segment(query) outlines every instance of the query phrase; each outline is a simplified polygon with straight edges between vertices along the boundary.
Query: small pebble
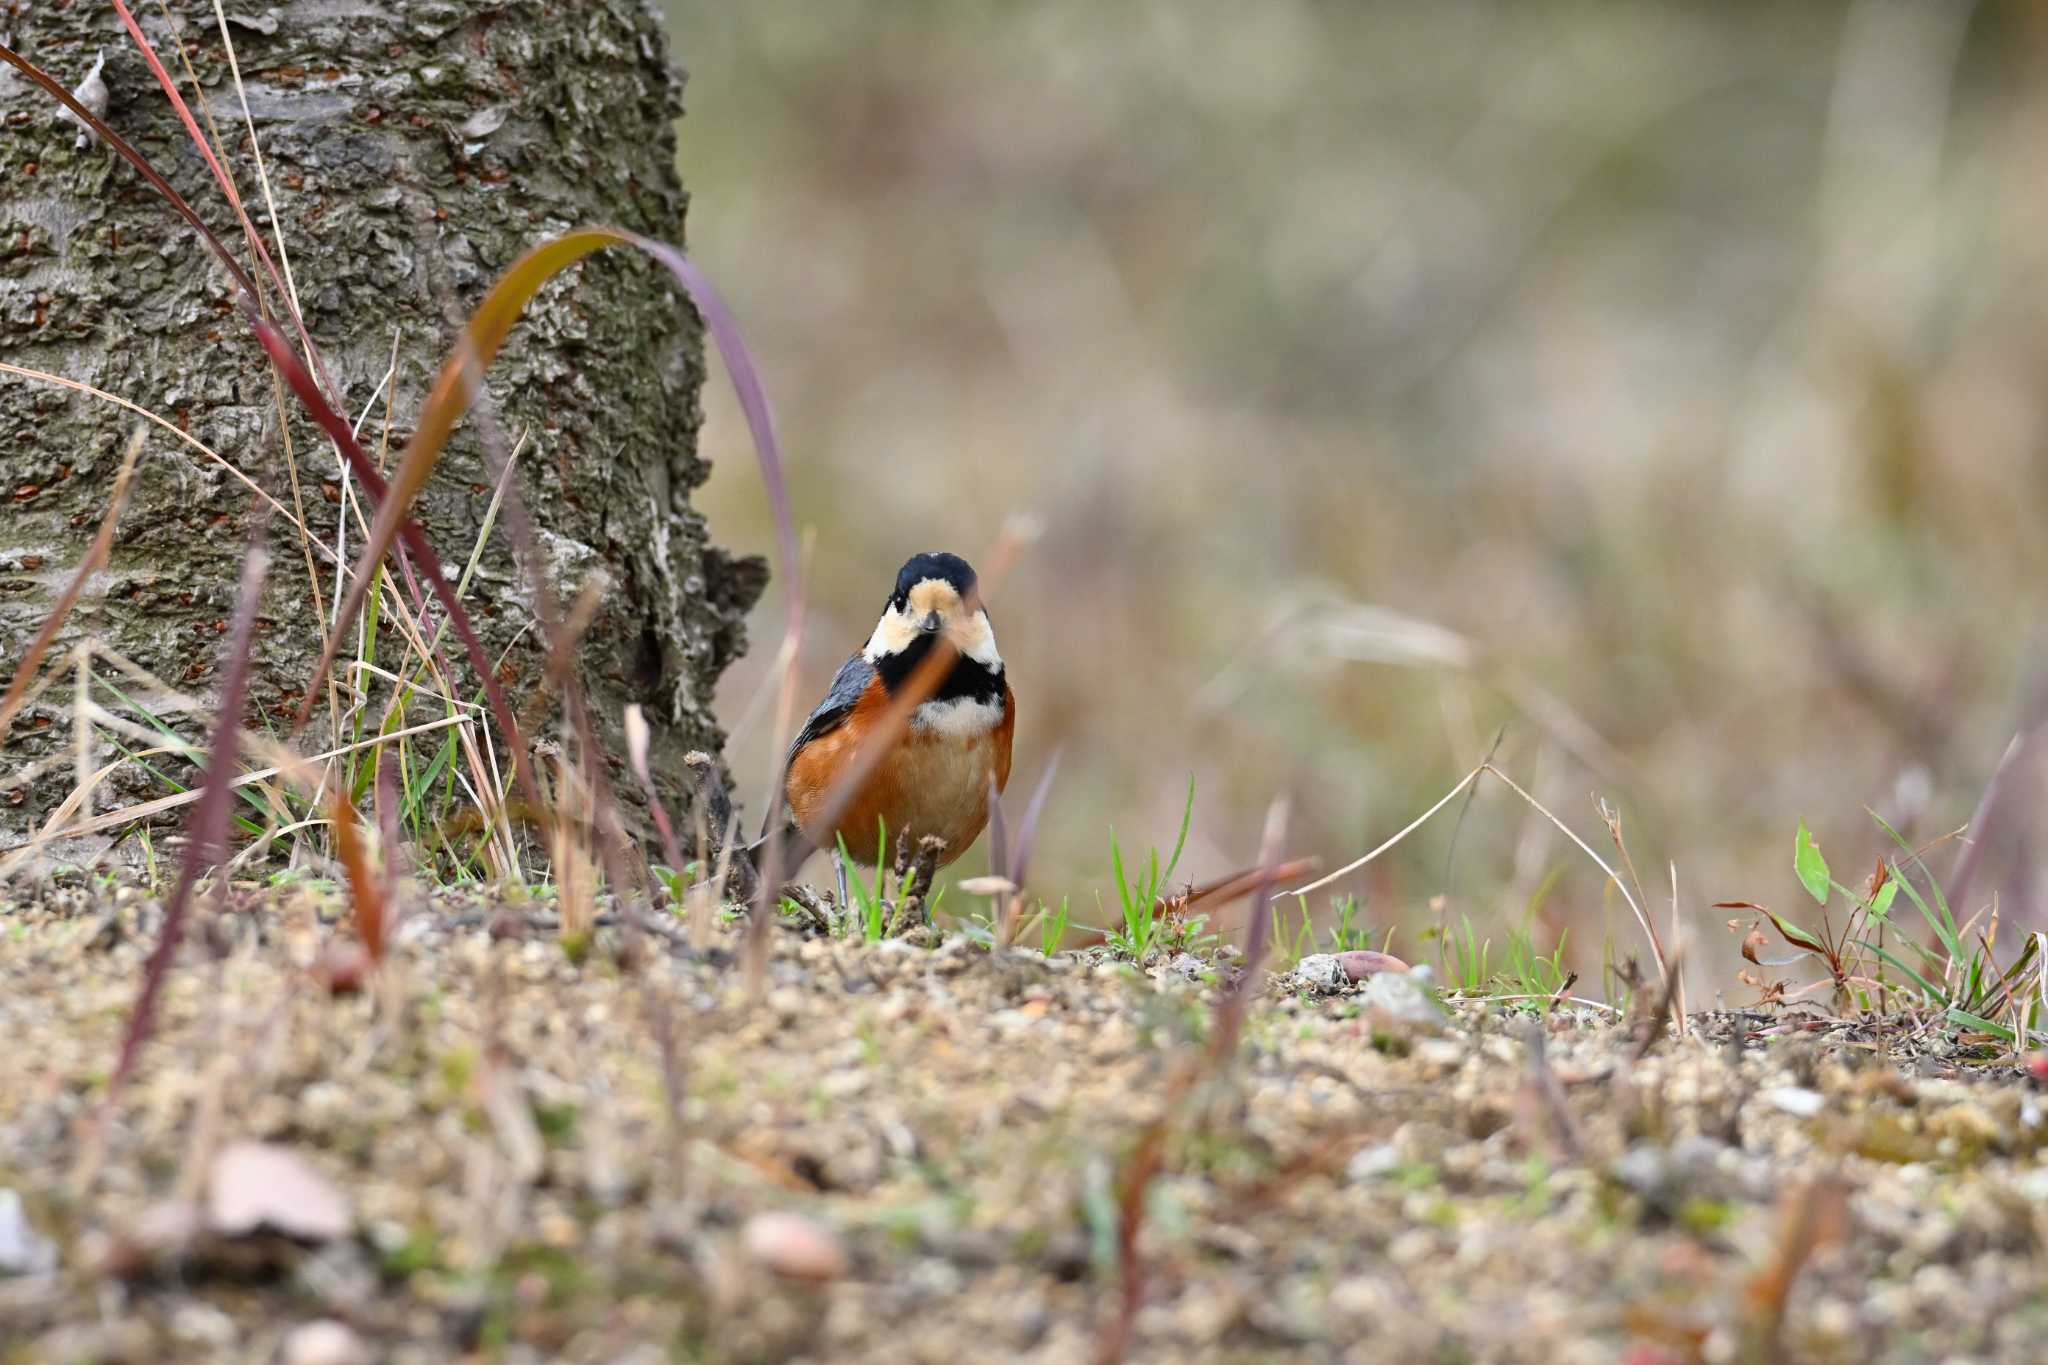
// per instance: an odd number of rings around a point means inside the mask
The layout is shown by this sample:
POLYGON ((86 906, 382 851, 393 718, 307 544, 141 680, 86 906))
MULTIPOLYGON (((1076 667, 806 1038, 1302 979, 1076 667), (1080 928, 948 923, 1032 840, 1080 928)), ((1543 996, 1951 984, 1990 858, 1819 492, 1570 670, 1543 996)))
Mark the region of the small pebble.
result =
POLYGON ((349 1235, 353 1221, 345 1199, 309 1162, 288 1148, 268 1143, 238 1142, 226 1145, 216 1157, 210 1173, 206 1223, 212 1231, 229 1236, 245 1235, 266 1227, 304 1242, 330 1241, 349 1235))
POLYGON ((1353 979, 1347 972, 1335 954, 1309 954, 1300 959, 1293 974, 1303 983, 1318 991, 1333 992, 1345 989, 1353 979))
POLYGON ((1362 1182, 1372 1180, 1391 1172, 1401 1164, 1400 1151, 1395 1144, 1388 1142, 1370 1145, 1362 1148, 1352 1156, 1347 1164, 1346 1173, 1349 1180, 1356 1182, 1362 1182))
POLYGON ((1797 1086, 1782 1086, 1765 1090, 1760 1093, 1759 1099, 1783 1112, 1799 1118, 1810 1118, 1820 1113, 1825 1106, 1825 1097, 1817 1091, 1797 1086))
POLYGON ((371 1357, 366 1345, 352 1329, 337 1321, 324 1319, 296 1326, 285 1338, 282 1351, 283 1365, 366 1365, 371 1357))
POLYGON ((742 1244, 749 1258, 781 1277, 822 1283, 842 1277, 850 1267, 847 1254, 838 1236, 802 1214, 771 1212, 752 1216, 742 1230, 742 1244))
POLYGON ((56 1269, 58 1259, 55 1246, 30 1224, 20 1196, 12 1189, 0 1189, 0 1276, 44 1274, 56 1269))
POLYGON ((1369 950, 1351 950, 1336 955, 1336 960, 1349 980, 1357 981, 1379 972, 1393 972, 1404 973, 1410 970, 1409 964, 1403 960, 1390 954, 1369 950))

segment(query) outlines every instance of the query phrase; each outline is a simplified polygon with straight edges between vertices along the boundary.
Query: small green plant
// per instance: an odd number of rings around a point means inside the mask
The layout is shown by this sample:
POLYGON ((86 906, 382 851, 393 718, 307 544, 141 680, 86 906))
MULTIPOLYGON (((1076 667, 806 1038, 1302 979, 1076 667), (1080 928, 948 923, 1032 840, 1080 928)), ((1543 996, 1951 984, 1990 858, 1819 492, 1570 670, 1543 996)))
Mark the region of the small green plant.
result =
POLYGON ((1050 957, 1059 951, 1068 931, 1069 923, 1069 903, 1067 897, 1063 897, 1055 914, 1048 905, 1041 903, 1036 921, 1042 955, 1050 957))
POLYGON ((666 898, 667 908, 672 914, 683 914, 688 889, 700 879, 701 866, 693 860, 678 870, 663 864, 652 864, 650 869, 666 898))
POLYGON ((1212 952, 1220 940, 1220 935, 1209 928, 1209 916, 1204 913, 1180 913, 1160 916, 1156 924, 1155 943, 1161 949, 1170 954, 1188 953, 1200 957, 1212 952))
POLYGON ((1161 892, 1172 877, 1184 849, 1191 821, 1195 784, 1191 774, 1179 832, 1171 855, 1162 871, 1156 847, 1150 851, 1143 875, 1134 880, 1127 876, 1122 851, 1113 827, 1110 834, 1113 868, 1120 905, 1122 929, 1109 932, 1108 943, 1115 950, 1140 963, 1159 943, 1161 892))
POLYGON ((1572 976, 1563 964, 1567 936, 1561 933, 1552 952, 1545 956, 1536 949, 1530 921, 1510 930, 1496 964, 1494 942, 1478 936, 1469 917, 1461 917, 1461 931, 1444 931, 1441 940, 1441 965, 1447 989, 1469 996, 1549 996, 1564 990, 1572 976))
POLYGON ((850 905, 841 907, 841 931, 843 936, 857 924, 866 943, 880 942, 887 930, 888 909, 884 897, 888 864, 888 843, 886 826, 878 819, 878 847, 871 882, 863 878, 848 852, 843 837, 837 839, 839 854, 846 871, 850 905))
MULTIPOLYGON (((1039 902, 1035 910, 1017 929, 1016 937, 1020 939, 1035 931, 1042 956, 1051 957, 1059 952, 1069 928, 1069 901, 1063 897, 1056 911, 1046 903, 1039 902)), ((972 941, 984 947, 993 947, 996 941, 997 928, 996 915, 977 911, 959 925, 960 931, 972 941)))
MULTIPOLYGON (((1959 927, 1939 883, 1907 842, 1874 812, 1872 817, 1926 877, 1928 895, 1921 894, 1898 863, 1891 863, 1886 886, 1901 888, 1934 934, 1943 951, 1939 954, 1906 935, 1899 939, 1920 959, 1923 971, 1914 970, 1876 941, 1858 941, 1881 961, 1903 972, 1931 1003, 1943 1009, 1949 1023, 1991 1034, 2018 1047, 2039 1040, 2044 1027, 2043 1010, 2048 1008, 2048 938, 2040 933, 2028 934, 2012 964, 2000 969, 1990 934, 1973 930, 1976 917, 1959 927), (2027 990, 2030 967, 2034 989, 2027 990)), ((1885 895, 1880 906, 1872 905, 1871 916, 1882 925, 1891 898, 1885 895)))
MULTIPOLYGON (((2041 1037, 2048 1007, 2048 936, 2029 934, 2011 964, 2000 967, 1994 946, 1996 915, 1989 933, 1975 929, 1977 916, 1959 925, 1940 884, 1915 848, 1873 811, 1872 818, 1904 855, 1880 861, 1859 893, 1837 881, 1803 819, 1797 827, 1793 862, 1795 875, 1820 912, 1820 930, 1807 929, 1755 902, 1722 902, 1716 907, 1754 910, 1761 918, 1744 939, 1743 956, 1759 966, 1785 965, 1798 959, 1767 960, 1760 957, 1762 920, 1768 920, 1789 946, 1819 959, 1828 971, 1836 1008, 1869 1011, 1893 990, 1940 1011, 1948 1024, 1985 1033, 2014 1046, 2027 1046, 2041 1037), (1905 932, 1886 943, 1894 902, 1902 891, 1936 941, 1932 948, 1905 932), (1839 933, 1828 910, 1836 895, 1848 906, 1839 933), (1917 868, 1927 887, 1923 894, 1908 874, 1908 867, 1917 868), (1887 966, 1899 977, 1886 977, 1887 966)), ((1746 977, 1773 998, 1784 995, 1783 985, 1746 977)))
POLYGON ((1478 939, 1469 916, 1462 918, 1462 939, 1457 933, 1444 931, 1441 940, 1441 964, 1447 988, 1465 994, 1482 994, 1492 979, 1491 962, 1491 941, 1478 939))
POLYGON ((1360 908, 1356 897, 1348 895, 1335 900, 1332 907, 1335 918, 1331 933, 1331 951, 1337 953, 1372 948, 1370 929, 1355 923, 1360 908))
MULTIPOLYGON (((1270 961, 1276 970, 1289 970, 1304 957, 1316 952, 1340 953, 1357 950, 1372 950, 1374 946, 1371 930, 1358 922, 1360 907, 1355 896, 1334 897, 1330 905, 1335 920, 1330 926, 1327 947, 1314 927, 1313 916, 1306 896, 1296 896, 1300 917, 1298 923, 1289 921, 1280 903, 1276 901, 1271 908, 1270 961)), ((1392 938, 1391 928, 1378 947, 1378 951, 1386 952, 1392 938)))
POLYGON ((1571 974, 1563 965, 1568 933, 1561 930, 1554 949, 1550 955, 1544 956, 1536 952, 1532 936, 1526 931, 1509 935, 1504 969, 1507 980, 1518 987, 1518 995, 1546 996, 1563 991, 1569 983, 1571 974))
POLYGON ((1305 896, 1296 898, 1300 909, 1299 925, 1290 926, 1280 903, 1276 900, 1270 908, 1271 922, 1269 960, 1274 970, 1289 971, 1315 948, 1316 940, 1307 900, 1305 896))
MULTIPOLYGON (((1769 921, 1788 945, 1819 958, 1829 971, 1836 1009, 1870 1009, 1873 992, 1883 990, 1883 979, 1868 974, 1870 964, 1864 950, 1877 950, 1860 936, 1885 925, 1900 883, 1881 860, 1861 896, 1835 883, 1828 865, 1803 818, 1796 829, 1793 865, 1796 877, 1820 910, 1821 924, 1818 932, 1801 927, 1761 903, 1745 901, 1717 902, 1716 908, 1750 910, 1769 921), (1838 933, 1829 914, 1830 894, 1838 890, 1850 907, 1838 933)), ((1767 960, 1758 955, 1766 942, 1758 922, 1745 937, 1742 947, 1743 958, 1760 967, 1785 965, 1798 958, 1767 960)), ((1754 985, 1770 999, 1783 995, 1783 985, 1744 973, 1745 983, 1754 985)))

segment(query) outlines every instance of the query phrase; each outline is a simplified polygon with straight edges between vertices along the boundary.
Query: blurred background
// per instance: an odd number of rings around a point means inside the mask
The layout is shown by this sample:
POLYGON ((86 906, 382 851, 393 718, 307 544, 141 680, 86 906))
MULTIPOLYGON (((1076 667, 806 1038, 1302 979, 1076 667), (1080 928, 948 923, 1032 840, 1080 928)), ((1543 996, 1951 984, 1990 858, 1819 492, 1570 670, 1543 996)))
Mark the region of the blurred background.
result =
MULTIPOLYGON (((1695 988, 1746 1000, 1720 899, 1756 899, 1810 920, 1790 862, 1802 816, 1846 882, 1891 847, 1865 806, 1924 840, 1965 823, 2009 740, 2042 715, 2048 643, 2037 629, 2048 557, 2045 27, 2026 10, 1918 0, 1786 5, 1352 3, 1212 0, 667 3, 676 53, 690 74, 680 135, 690 250, 732 301, 763 370, 789 452, 799 524, 815 529, 803 704, 866 635, 902 559, 925 548, 982 556, 1014 513, 1044 523, 993 605, 1020 704, 1013 815, 1056 748, 1063 754, 1031 880, 1072 895, 1075 920, 1103 924, 1110 842, 1171 845, 1190 775, 1197 785, 1184 874, 1199 880, 1250 864, 1268 801, 1293 798, 1289 849, 1338 867, 1407 825, 1499 742, 1498 762, 1606 855, 1613 850, 1594 799, 1611 803, 1662 921, 1674 863, 1695 988)), ((1597 974, 1604 939, 1636 952, 1642 939, 1599 871, 1537 815, 1491 784, 1343 886, 1419 960, 1418 934, 1449 916, 1491 933, 1532 915, 1539 948, 1570 927, 1569 962, 1597 974)), ((766 552, 772 534, 742 423, 720 376, 707 393, 703 447, 718 471, 699 499, 724 544, 766 552)), ((1969 897, 2027 928, 2039 923, 2039 757, 2026 754, 2007 783, 2003 826, 1969 897)), ((729 721, 760 691, 782 624, 773 590, 723 694, 729 721)), ((749 810, 759 811, 770 760, 765 719, 740 734, 732 756, 749 810)))

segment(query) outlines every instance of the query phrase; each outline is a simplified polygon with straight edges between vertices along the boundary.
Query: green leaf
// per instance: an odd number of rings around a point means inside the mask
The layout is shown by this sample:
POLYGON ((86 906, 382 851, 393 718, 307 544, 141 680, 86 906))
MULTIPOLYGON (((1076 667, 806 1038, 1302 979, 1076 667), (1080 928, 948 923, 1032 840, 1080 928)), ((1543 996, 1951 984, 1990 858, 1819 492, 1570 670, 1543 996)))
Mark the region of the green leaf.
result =
MULTIPOLYGON (((1866 807, 1866 811, 1887 835, 1892 839, 1914 864, 1918 864, 1927 877, 1929 888, 1937 905, 1953 931, 1954 921, 1946 902, 1942 889, 1918 852, 1906 841, 1904 837, 1880 816, 1866 807)), ((1905 867, 1894 860, 1894 870, 1900 877, 1904 877, 1905 867)))
POLYGON ((1162 880, 1170 880, 1180 860, 1191 823, 1192 807, 1195 794, 1195 775, 1191 773, 1181 822, 1175 845, 1162 880))
POLYGON ((1906 878, 1903 869, 1895 867, 1894 883, 1902 886, 1905 893, 1939 940, 1951 963, 1960 965, 1968 960, 1962 948, 1957 930, 1944 908, 1939 914, 1906 878))
POLYGON ((1868 940, 1858 940, 1859 944, 1898 970, 1906 974, 1930 1001, 1947 1004, 1947 996, 1925 977, 1901 959, 1884 948, 1868 940))
POLYGON ((2014 1031, 2009 1027, 2005 1026, 1958 1008, 1951 1007, 1947 1013, 1947 1018, 1950 1023, 1959 1024, 1981 1032, 1989 1033, 2010 1044, 2014 1039, 2014 1031))
POLYGON ((1869 913, 1876 918, 1883 919, 1887 917, 1891 905, 1897 893, 1899 882, 1898 875, 1887 876, 1884 884, 1869 904, 1869 913))
POLYGON ((1803 819, 1799 822, 1795 844, 1795 871, 1807 891, 1818 904, 1826 905, 1831 877, 1828 866, 1803 819))
POLYGON ((1790 945, 1827 956, 1829 952, 1827 945, 1815 935, 1793 924, 1774 912, 1765 909, 1766 915, 1790 945))

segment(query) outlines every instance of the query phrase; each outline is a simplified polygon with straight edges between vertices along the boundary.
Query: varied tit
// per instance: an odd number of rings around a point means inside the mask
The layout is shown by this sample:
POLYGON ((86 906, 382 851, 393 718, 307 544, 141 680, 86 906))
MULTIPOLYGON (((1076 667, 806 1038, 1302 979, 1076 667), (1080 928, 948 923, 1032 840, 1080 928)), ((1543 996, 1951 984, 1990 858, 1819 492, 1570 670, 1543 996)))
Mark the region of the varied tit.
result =
MULTIPOLYGON (((950 553, 924 553, 905 563, 867 644, 841 666, 830 688, 796 735, 785 759, 783 789, 786 818, 808 847, 831 849, 842 839, 849 855, 865 865, 874 861, 881 829, 892 846, 906 830, 913 846, 926 835, 945 839, 940 866, 962 856, 986 825, 991 782, 999 793, 1010 774, 1015 715, 1013 697, 972 567, 950 553), (941 638, 953 647, 952 664, 910 713, 907 727, 828 825, 824 807, 898 694, 904 691, 941 638)), ((792 855, 791 866, 809 850, 799 846, 792 855)))

